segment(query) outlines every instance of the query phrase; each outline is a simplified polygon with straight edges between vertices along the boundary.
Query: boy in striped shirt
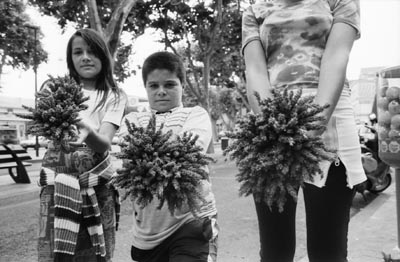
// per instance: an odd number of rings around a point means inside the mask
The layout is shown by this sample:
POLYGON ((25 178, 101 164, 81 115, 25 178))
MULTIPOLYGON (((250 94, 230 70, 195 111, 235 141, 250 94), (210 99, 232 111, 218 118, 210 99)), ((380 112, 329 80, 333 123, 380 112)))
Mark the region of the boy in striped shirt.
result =
MULTIPOLYGON (((197 215, 200 219, 195 218, 187 207, 177 210, 171 215, 167 205, 163 205, 162 209, 158 209, 159 202, 156 198, 148 205, 141 209, 133 200, 134 215, 133 220, 133 232, 131 256, 134 261, 143 262, 202 262, 216 261, 218 227, 216 219, 217 212, 214 195, 211 190, 211 184, 209 180, 204 180, 201 188, 205 201, 197 215)), ((206 110, 198 106, 188 108, 182 106, 182 95, 186 77, 184 65, 177 55, 167 52, 156 52, 148 57, 143 64, 142 75, 150 106, 152 112, 133 112, 125 116, 128 121, 138 126, 146 127, 153 114, 155 114, 157 128, 164 123, 163 132, 170 130, 176 135, 180 135, 187 131, 199 136, 196 143, 203 148, 204 154, 212 138, 212 131, 210 118, 206 110)), ((124 137, 127 133, 127 128, 123 119, 119 136, 124 137)))

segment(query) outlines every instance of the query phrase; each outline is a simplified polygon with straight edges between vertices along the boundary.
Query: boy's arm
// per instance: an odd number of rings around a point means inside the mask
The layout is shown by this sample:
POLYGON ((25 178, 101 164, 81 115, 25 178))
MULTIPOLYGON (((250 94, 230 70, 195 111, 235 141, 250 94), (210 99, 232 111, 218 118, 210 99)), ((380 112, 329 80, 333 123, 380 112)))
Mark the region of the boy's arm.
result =
POLYGON ((202 147, 204 153, 206 152, 212 138, 212 128, 211 121, 209 115, 205 109, 201 107, 197 106, 192 109, 192 110, 185 123, 181 131, 180 135, 186 132, 192 133, 199 136, 198 141, 197 139, 196 144, 202 147))

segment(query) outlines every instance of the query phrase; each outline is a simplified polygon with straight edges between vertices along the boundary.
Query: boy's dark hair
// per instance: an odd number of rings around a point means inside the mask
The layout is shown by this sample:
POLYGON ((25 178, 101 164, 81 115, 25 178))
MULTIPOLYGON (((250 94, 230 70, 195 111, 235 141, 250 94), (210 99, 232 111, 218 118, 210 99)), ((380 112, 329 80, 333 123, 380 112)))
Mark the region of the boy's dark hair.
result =
POLYGON ((182 85, 184 85, 186 81, 186 74, 184 65, 180 57, 172 53, 164 51, 160 51, 152 54, 148 57, 146 59, 143 64, 142 71, 142 77, 144 84, 146 84, 148 75, 153 71, 157 69, 162 70, 164 69, 176 74, 182 85))

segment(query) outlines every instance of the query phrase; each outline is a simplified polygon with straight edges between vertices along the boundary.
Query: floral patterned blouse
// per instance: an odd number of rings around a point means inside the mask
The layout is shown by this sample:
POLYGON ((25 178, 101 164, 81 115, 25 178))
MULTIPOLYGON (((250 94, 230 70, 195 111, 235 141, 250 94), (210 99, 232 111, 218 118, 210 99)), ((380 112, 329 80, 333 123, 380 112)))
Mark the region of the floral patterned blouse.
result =
POLYGON ((285 1, 281 0, 258 0, 243 13, 242 20, 242 52, 248 43, 255 40, 260 40, 264 49, 267 63, 270 82, 273 87, 280 87, 296 85, 300 85, 304 87, 317 87, 319 76, 321 60, 329 33, 333 24, 339 22, 348 24, 355 28, 357 32, 357 39, 360 35, 359 24, 359 8, 357 0, 289 0, 285 1))

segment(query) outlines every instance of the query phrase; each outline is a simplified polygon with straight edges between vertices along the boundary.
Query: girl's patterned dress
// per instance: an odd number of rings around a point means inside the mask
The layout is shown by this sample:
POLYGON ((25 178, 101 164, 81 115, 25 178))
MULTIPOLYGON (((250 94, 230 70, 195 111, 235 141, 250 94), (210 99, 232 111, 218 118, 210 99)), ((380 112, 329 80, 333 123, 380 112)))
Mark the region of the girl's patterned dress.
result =
MULTIPOLYGON (((287 87, 295 89, 302 88, 305 95, 316 94, 318 86, 321 61, 329 34, 334 23, 346 23, 355 29, 358 37, 360 36, 359 21, 359 8, 356 0, 258 0, 243 13, 242 24, 242 51, 250 41, 260 41, 263 47, 267 63, 269 80, 272 87, 277 88, 287 87)), ((361 154, 352 105, 348 81, 346 79, 341 96, 324 133, 323 138, 327 146, 337 150, 337 158, 341 160, 346 168, 348 187, 352 188, 353 186, 362 182, 366 179, 361 162, 361 154)), ((331 163, 325 161, 320 165, 324 173, 323 177, 315 176, 313 181, 306 181, 322 188, 326 182, 328 170, 331 163)))
MULTIPOLYGON (((105 154, 99 154, 94 152, 88 148, 80 148, 76 151, 72 153, 65 153, 53 147, 49 147, 43 159, 40 184, 43 185, 40 196, 40 214, 38 252, 40 262, 50 261, 54 261, 54 243, 55 239, 54 224, 55 211, 54 202, 54 195, 55 187, 51 180, 50 176, 61 172, 73 176, 77 176, 91 169, 100 163, 105 158, 105 154), (49 170, 55 172, 51 174, 43 174, 49 170)), ((99 185, 94 188, 96 193, 97 199, 100 209, 101 220, 103 227, 106 251, 106 261, 110 261, 115 247, 116 215, 116 206, 118 212, 118 193, 114 188, 107 185, 99 185)), ((98 261, 87 229, 82 223, 79 230, 75 254, 71 262, 86 261, 92 262, 98 261)))

